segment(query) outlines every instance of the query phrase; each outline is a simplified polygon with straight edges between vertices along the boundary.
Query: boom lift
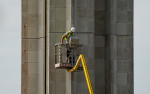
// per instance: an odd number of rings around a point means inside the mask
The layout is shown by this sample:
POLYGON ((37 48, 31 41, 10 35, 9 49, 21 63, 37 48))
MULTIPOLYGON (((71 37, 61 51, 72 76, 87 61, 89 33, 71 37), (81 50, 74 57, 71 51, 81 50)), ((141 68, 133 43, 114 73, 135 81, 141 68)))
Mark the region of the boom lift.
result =
POLYGON ((69 44, 61 44, 59 43, 55 44, 55 68, 58 69, 67 69, 68 72, 74 72, 78 70, 79 71, 84 70, 84 72, 86 79, 89 90, 89 93, 91 94, 95 94, 93 93, 93 89, 91 83, 91 82, 88 71, 86 64, 86 63, 83 53, 83 44, 79 44, 79 42, 77 38, 71 38, 69 42, 69 44), (64 62, 66 57, 66 47, 69 46, 70 48, 70 52, 71 50, 69 58, 69 63, 64 62), (82 64, 79 63, 82 62, 82 64))

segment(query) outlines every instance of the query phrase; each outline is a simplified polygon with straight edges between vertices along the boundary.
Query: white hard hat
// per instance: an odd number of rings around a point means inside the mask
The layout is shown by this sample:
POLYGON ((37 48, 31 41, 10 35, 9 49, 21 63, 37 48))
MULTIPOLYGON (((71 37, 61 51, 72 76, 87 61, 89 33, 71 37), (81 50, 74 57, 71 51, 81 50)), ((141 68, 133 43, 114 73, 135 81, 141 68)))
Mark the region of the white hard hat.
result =
POLYGON ((71 27, 71 31, 74 32, 75 32, 75 28, 73 27, 71 27))

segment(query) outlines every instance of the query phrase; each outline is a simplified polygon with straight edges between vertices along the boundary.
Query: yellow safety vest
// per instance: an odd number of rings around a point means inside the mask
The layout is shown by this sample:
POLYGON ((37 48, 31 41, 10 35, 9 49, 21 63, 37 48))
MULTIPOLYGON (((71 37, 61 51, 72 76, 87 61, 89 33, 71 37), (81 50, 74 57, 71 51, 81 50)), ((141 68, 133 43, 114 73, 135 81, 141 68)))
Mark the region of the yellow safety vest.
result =
MULTIPOLYGON (((70 33, 65 37, 65 40, 67 40, 67 38, 71 35, 71 31, 67 31, 70 33)), ((72 33, 73 35, 74 37, 74 32, 72 33)), ((62 38, 64 36, 63 34, 62 38)))

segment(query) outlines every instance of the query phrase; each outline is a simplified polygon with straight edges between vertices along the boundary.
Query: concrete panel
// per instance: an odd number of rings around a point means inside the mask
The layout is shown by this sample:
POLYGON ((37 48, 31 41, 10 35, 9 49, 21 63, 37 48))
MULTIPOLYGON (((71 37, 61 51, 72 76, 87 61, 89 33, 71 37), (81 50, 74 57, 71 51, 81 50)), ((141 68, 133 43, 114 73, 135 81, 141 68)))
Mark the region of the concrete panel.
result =
POLYGON ((106 14, 105 16, 106 12, 103 10, 95 10, 95 25, 97 25, 99 23, 105 23, 106 22, 105 18, 106 20, 106 14))
POLYGON ((56 10, 56 20, 65 20, 66 18, 66 8, 56 8, 55 12, 56 10), (60 14, 61 14, 61 15, 60 16, 60 14))
POLYGON ((100 59, 104 60, 105 58, 105 48, 103 47, 95 47, 95 59, 100 59))
POLYGON ((33 88, 28 88, 28 93, 26 94, 37 94, 38 93, 36 88, 32 89, 33 88))
POLYGON ((56 7, 59 8, 57 7, 62 8, 66 7, 66 0, 55 0, 56 7))
POLYGON ((28 26, 37 26, 38 24, 38 19, 37 21, 38 17, 38 14, 28 14, 28 26))
POLYGON ((105 0, 95 0, 95 9, 98 10, 105 10, 105 0))
POLYGON ((127 10, 129 11, 133 11, 133 0, 127 0, 127 10))
POLYGON ((127 47, 127 37, 125 36, 117 36, 116 39, 116 44, 117 46, 115 47, 127 47))
POLYGON ((94 1, 92 0, 87 0, 87 7, 90 8, 94 8, 94 1))
POLYGON ((105 72, 95 71, 95 85, 98 85, 105 86, 105 72))
POLYGON ((105 34, 105 29, 106 31, 105 24, 97 23, 95 26, 95 35, 98 35, 105 34))
POLYGON ((95 36, 94 38, 95 42, 94 42, 96 47, 105 47, 105 36, 95 36))
POLYGON ((24 14, 28 14, 28 2, 27 1, 23 1, 22 4, 22 12, 23 16, 24 14))
POLYGON ((50 23, 50 32, 57 32, 56 29, 56 22, 55 24, 56 21, 55 20, 51 20, 50 23))
MULTIPOLYGON (((54 8, 50 8, 50 19, 51 21, 56 19, 56 9, 54 8)), ((51 22, 50 21, 50 23, 51 23, 51 22)), ((51 30, 50 29, 50 31, 51 31, 51 30)))
POLYGON ((37 33, 38 28, 36 27, 28 27, 28 33, 27 34, 28 38, 38 38, 38 31, 37 33))
MULTIPOLYGON (((56 83, 48 83, 49 85, 49 94, 56 94, 56 83)), ((64 87, 65 87, 65 86, 64 85, 64 87)), ((61 93, 60 92, 60 94, 61 94, 61 93)))
POLYGON ((38 73, 38 63, 28 63, 28 74, 36 75, 35 74, 37 75, 38 73))
POLYGON ((129 60, 133 60, 133 48, 127 48, 127 59, 129 60))
POLYGON ((116 76, 116 84, 119 85, 127 85, 127 73, 117 73, 116 76))
POLYGON ((28 48, 26 48, 30 51, 37 51, 38 49, 38 39, 28 39, 28 45, 27 43, 28 47, 27 45, 28 48))
POLYGON ((127 60, 117 60, 117 72, 121 73, 126 72, 130 72, 131 71, 130 67, 131 63, 130 65, 131 62, 127 60))
POLYGON ((32 62, 35 63, 36 62, 37 64, 38 60, 38 51, 28 51, 28 62, 32 62))
POLYGON ((88 13, 88 9, 86 8, 79 8, 78 7, 77 12, 78 10, 77 19, 82 19, 83 20, 87 19, 88 14, 87 16, 88 13))
POLYGON ((85 83, 83 82, 79 82, 81 83, 76 83, 77 89, 76 90, 76 94, 89 94, 89 90, 88 89, 86 81, 85 83))
POLYGON ((95 62, 95 71, 100 72, 105 72, 105 61, 100 59, 96 59, 95 62))
POLYGON ((78 0, 77 3, 77 7, 80 8, 87 8, 87 0, 78 0))
POLYGON ((59 82, 66 82, 66 72, 65 71, 67 70, 61 69, 60 70, 56 70, 56 81, 59 82))
POLYGON ((66 26, 65 22, 66 24, 65 20, 61 20, 54 22, 56 23, 56 27, 55 28, 56 32, 66 32, 66 26))
POLYGON ((56 83, 56 90, 55 88, 56 92, 55 90, 56 93, 54 94, 66 94, 66 83, 64 82, 58 83, 60 82, 56 83))
POLYGON ((124 60, 125 59, 126 61, 127 57, 127 48, 123 47, 117 47, 116 58, 118 60, 123 59, 124 60))
MULTIPOLYGON (((102 86, 101 84, 96 84, 95 89, 95 93, 93 94, 106 94, 105 91, 106 93, 105 86, 102 86)), ((108 92, 108 94, 109 94, 109 93, 108 92)))
POLYGON ((133 46, 133 36, 127 36, 127 47, 132 48, 133 46))
POLYGON ((37 88, 38 84, 38 75, 29 75, 28 78, 29 76, 28 83, 28 88, 33 89, 37 88))
POLYGON ((117 10, 122 11, 126 11, 127 9, 127 0, 117 0, 117 10))
POLYGON ((37 14, 38 12, 38 2, 36 1, 32 1, 34 2, 28 2, 28 14, 37 14))
MULTIPOLYGON (((86 18, 85 20, 81 20, 78 22, 77 23, 77 30, 76 28, 77 32, 88 32, 88 24, 86 18)), ((91 31, 90 30, 90 32, 91 32, 91 31)))
POLYGON ((128 19, 128 23, 133 23, 133 12, 128 11, 127 14, 128 19))
POLYGON ((56 6, 56 2, 55 1, 57 0, 50 0, 50 8, 55 8, 56 6))
POLYGON ((125 11, 117 11, 116 18, 116 22, 119 23, 123 23, 128 21, 128 13, 125 11))
POLYGON ((128 89, 127 86, 119 86, 121 85, 117 86, 117 94, 130 94, 128 89))

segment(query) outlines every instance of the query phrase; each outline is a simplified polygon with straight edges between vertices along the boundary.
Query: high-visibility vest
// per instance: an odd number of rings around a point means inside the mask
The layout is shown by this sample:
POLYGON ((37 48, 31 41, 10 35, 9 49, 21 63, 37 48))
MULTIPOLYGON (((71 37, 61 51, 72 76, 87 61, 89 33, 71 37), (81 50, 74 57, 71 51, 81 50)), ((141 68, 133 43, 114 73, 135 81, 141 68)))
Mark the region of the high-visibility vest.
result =
MULTIPOLYGON (((67 38, 71 35, 71 31, 67 31, 70 33, 65 37, 65 40, 67 40, 67 38)), ((73 35, 74 37, 74 32, 72 33, 73 35)))

